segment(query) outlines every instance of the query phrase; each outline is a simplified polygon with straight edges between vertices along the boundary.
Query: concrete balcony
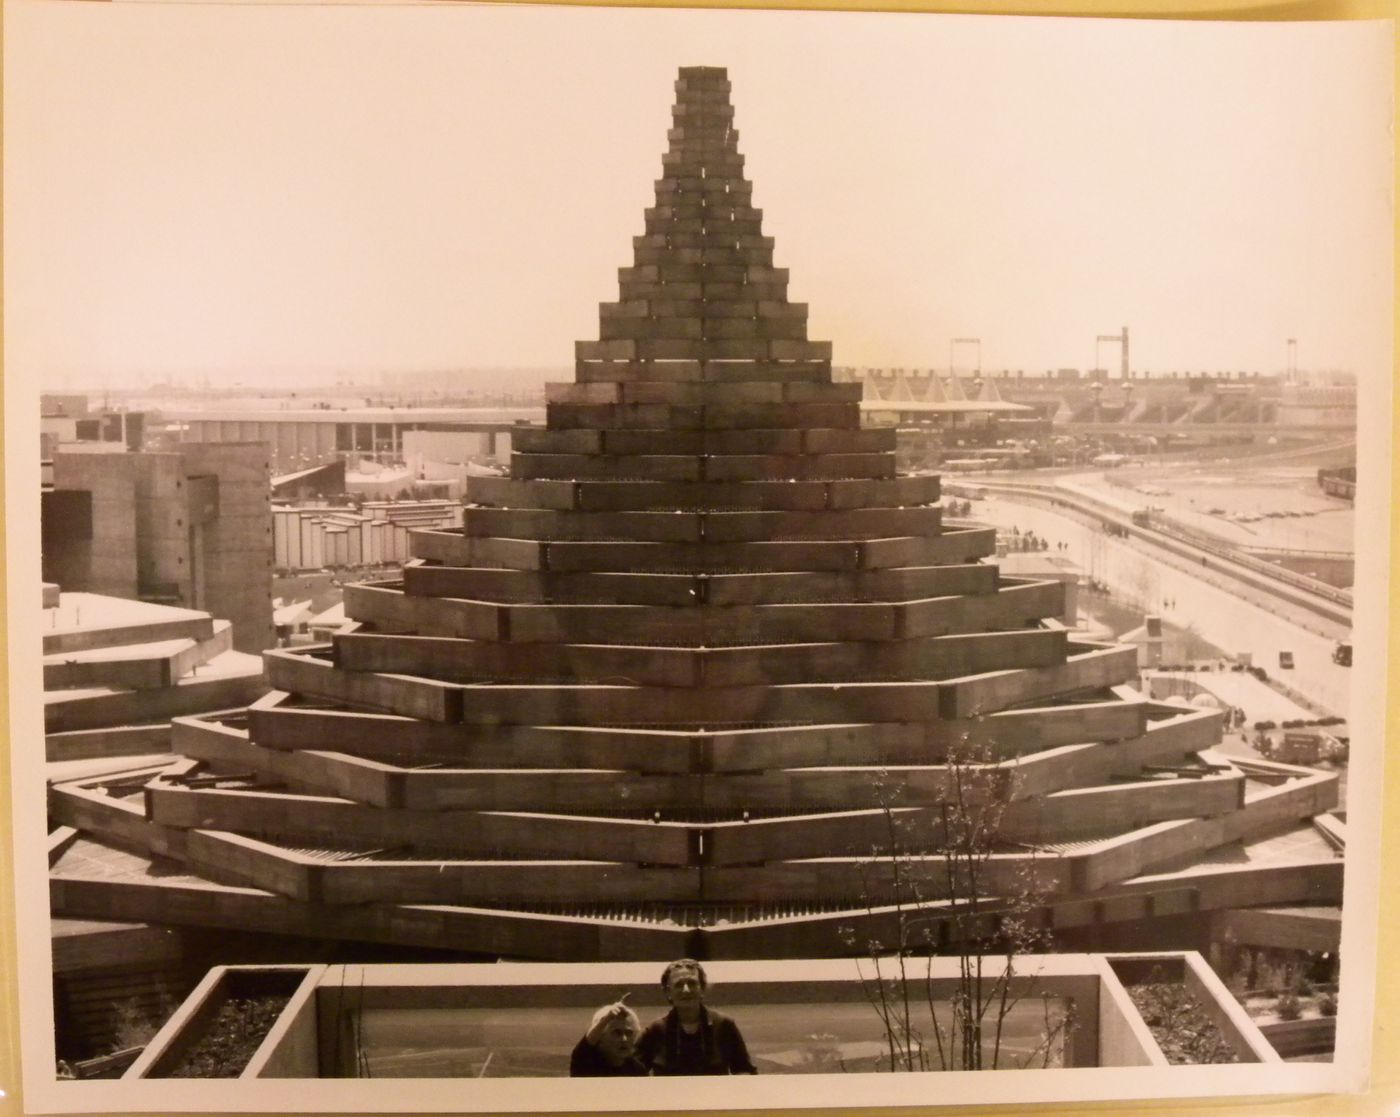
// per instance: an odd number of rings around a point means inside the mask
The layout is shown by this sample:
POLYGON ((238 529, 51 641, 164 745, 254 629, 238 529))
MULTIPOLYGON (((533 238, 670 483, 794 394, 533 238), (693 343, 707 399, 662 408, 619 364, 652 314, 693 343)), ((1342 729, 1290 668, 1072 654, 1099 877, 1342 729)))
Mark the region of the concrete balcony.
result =
MULTIPOLYGON (((262 1003, 262 1039, 251 1054, 220 1069, 222 1076, 244 1079, 561 1077, 567 1075, 570 1049, 586 1028, 592 1010, 626 990, 644 1023, 667 1009, 657 985, 658 967, 649 963, 541 964, 329 965, 215 968, 177 1010, 124 1075, 128 1079, 157 1079, 183 1074, 230 1002, 262 1003)), ((1005 1018, 998 1051, 984 1040, 985 1065, 1005 1069, 1166 1067, 1169 1061, 1125 986, 1148 979, 1182 987, 1215 1030, 1222 1062, 1277 1064, 1281 1058, 1197 953, 1019 956, 1007 986, 1019 1004, 1005 1018)), ((711 1004, 739 1022, 755 1064, 763 1074, 890 1070, 888 1037, 872 997, 880 998, 874 960, 707 962, 711 1004)), ((943 1013, 959 988, 957 957, 906 960, 917 1014, 943 1013)), ((990 992, 1005 973, 1003 960, 986 958, 980 979, 990 992)), ((931 1043, 917 1052, 916 1064, 940 1070, 931 1043)), ((878 972, 887 980, 897 964, 884 958, 878 972)), ((921 1034, 933 1035, 930 1019, 921 1034)))

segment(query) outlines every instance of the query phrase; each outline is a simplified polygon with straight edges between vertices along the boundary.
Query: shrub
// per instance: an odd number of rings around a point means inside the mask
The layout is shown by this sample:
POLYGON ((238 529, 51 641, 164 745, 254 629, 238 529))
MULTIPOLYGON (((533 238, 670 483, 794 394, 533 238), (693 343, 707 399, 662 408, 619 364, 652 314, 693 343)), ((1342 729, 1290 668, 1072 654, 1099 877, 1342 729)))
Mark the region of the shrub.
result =
POLYGON ((1300 999, 1294 992, 1285 992, 1279 996, 1275 1008, 1280 1019, 1287 1021, 1298 1020, 1302 1011, 1300 999))
POLYGON ((170 1072, 171 1078, 235 1078, 241 1073, 279 1017, 290 997, 280 994, 262 994, 245 998, 231 998, 222 1004, 203 1035, 170 1072))
POLYGON ((1330 993, 1325 993, 1317 1000, 1317 1008, 1321 1015, 1325 1017, 1332 1017, 1336 1015, 1338 1006, 1336 996, 1330 993))
POLYGON ((1148 1026, 1169 1062, 1173 1064, 1203 1064, 1237 1062, 1238 1057, 1205 1009, 1178 982, 1162 980, 1164 976, 1160 969, 1154 969, 1146 983, 1128 985, 1127 991, 1143 1020, 1148 1026))
POLYGON ((112 1014, 114 1043, 113 1050, 119 1051, 134 1047, 144 1047, 159 1030, 160 1024, 147 1012, 142 1010, 134 997, 114 1004, 112 1014))

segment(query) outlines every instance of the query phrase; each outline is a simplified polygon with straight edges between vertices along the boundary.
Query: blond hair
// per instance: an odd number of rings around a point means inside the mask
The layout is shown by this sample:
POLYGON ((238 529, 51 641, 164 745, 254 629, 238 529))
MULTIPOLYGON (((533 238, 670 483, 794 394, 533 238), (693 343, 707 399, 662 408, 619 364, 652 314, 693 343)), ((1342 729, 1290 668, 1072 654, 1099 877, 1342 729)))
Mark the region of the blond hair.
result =
POLYGON ((619 1003, 603 1005, 594 1014, 591 1020, 589 1028, 590 1032, 601 1025, 605 1019, 621 1010, 619 1015, 623 1018, 627 1019, 636 1031, 640 1032, 640 1021, 636 1012, 627 1005, 619 1003))

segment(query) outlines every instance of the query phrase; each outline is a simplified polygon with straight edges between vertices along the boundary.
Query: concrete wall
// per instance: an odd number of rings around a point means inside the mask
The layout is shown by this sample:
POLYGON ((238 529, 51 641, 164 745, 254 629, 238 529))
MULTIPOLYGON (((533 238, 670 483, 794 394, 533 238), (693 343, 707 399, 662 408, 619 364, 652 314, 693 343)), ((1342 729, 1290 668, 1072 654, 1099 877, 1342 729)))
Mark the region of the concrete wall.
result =
POLYGON ((54 460, 54 487, 92 492, 92 538, 51 546, 43 561, 44 578, 68 591, 84 590, 119 597, 158 600, 204 610, 234 623, 234 645, 238 650, 256 653, 275 645, 271 601, 272 542, 267 450, 263 444, 190 443, 177 453, 59 453, 54 460), (212 517, 190 493, 206 494, 217 488, 212 517), (192 480, 203 476, 216 480, 199 484, 192 480))
MULTIPOLYGON (((650 963, 579 964, 548 969, 492 965, 387 965, 315 967, 308 972, 243 1077, 356 1077, 358 1014, 368 1011, 518 1008, 547 1008, 573 1014, 610 999, 618 988, 638 988, 638 1007, 648 1016, 663 1010, 650 963)), ((1077 1021, 1063 1052, 1065 1067, 1166 1066, 1166 1061, 1107 960, 1096 956, 1025 957, 1011 988, 1017 998, 1068 1000, 1077 1021)), ((719 1004, 774 1006, 788 1010, 794 1029, 824 1005, 861 1004, 869 997, 868 978, 854 961, 711 963, 708 972, 719 1004)), ((125 1077, 156 1077, 190 1046, 221 989, 242 980, 275 978, 276 970, 220 967, 209 975, 125 1077)), ((928 963, 931 996, 943 1000, 957 989, 956 958, 928 963)), ((1181 968, 1182 955, 1162 955, 1164 963, 1181 968)), ((919 963, 919 979, 922 1000, 923 963, 919 963)))
MULTIPOLYGON (((223 1004, 231 998, 266 992, 283 992, 293 995, 283 1012, 295 1015, 310 994, 307 982, 313 975, 319 977, 322 969, 296 966, 256 967, 220 967, 213 969, 170 1018, 123 1076, 127 1078, 168 1078, 204 1037, 223 1004), (297 998, 298 987, 306 987, 308 992, 297 998)), ((280 1054, 273 1064, 295 1068, 298 1064, 300 1029, 292 1028, 290 1020, 279 1020, 252 1057, 259 1066, 266 1066, 271 1050, 270 1040, 293 1048, 284 1056, 280 1054)), ((251 1060, 245 1070, 254 1068, 251 1060)))
POLYGON ((135 510, 138 575, 138 596, 164 600, 199 608, 203 607, 193 596, 194 563, 190 543, 190 516, 185 494, 186 472, 182 456, 174 453, 131 454, 131 463, 137 478, 135 510))
POLYGON ((218 479, 218 515, 203 527, 201 558, 204 577, 198 592, 201 599, 190 604, 233 622, 235 649, 256 653, 276 645, 271 605, 272 534, 268 450, 264 444, 205 443, 186 446, 182 454, 186 475, 214 474, 218 479))
POLYGON ((216 709, 243 706, 261 696, 267 690, 255 660, 244 673, 210 678, 187 676, 173 685, 156 689, 81 692, 70 696, 58 691, 45 703, 45 732, 52 733, 154 721, 216 709))
POLYGON ((434 465, 456 467, 450 476, 461 477, 463 465, 469 460, 496 456, 493 452, 494 438, 490 432, 461 431, 403 431, 401 440, 403 456, 416 477, 420 467, 428 467, 430 480, 435 475, 431 470, 434 465))
POLYGON ((1166 1067, 1168 1062, 1148 1027, 1138 1012, 1112 967, 1100 961, 1099 994, 1097 1004, 1101 1066, 1141 1066, 1166 1067))
POLYGON ((84 591, 128 598, 136 598, 138 584, 137 503, 137 477, 133 459, 125 453, 80 454, 59 452, 53 459, 54 486, 60 490, 85 490, 92 493, 92 530, 90 539, 72 540, 51 547, 42 560, 44 580, 57 583, 66 591, 84 591))
POLYGON ((1146 954, 1111 955, 1106 959, 1107 965, 1126 985, 1158 979, 1181 984, 1185 992, 1195 1000, 1212 1020, 1240 1063, 1278 1063, 1282 1060, 1243 1008, 1197 952, 1188 952, 1178 955, 1146 954))
POLYGON ((1222 943, 1332 953, 1340 948, 1341 914, 1338 908, 1325 907, 1314 910, 1293 908, 1229 910, 1217 913, 1212 924, 1212 939, 1222 943))
POLYGON ((171 727, 168 723, 146 726, 107 727, 98 729, 48 734, 45 740, 45 754, 47 762, 54 762, 123 756, 135 756, 170 752, 171 727))
POLYGON ((319 1076, 319 1063, 316 988, 327 967, 317 966, 311 968, 266 1039, 244 1070, 242 1078, 314 1078, 319 1076))

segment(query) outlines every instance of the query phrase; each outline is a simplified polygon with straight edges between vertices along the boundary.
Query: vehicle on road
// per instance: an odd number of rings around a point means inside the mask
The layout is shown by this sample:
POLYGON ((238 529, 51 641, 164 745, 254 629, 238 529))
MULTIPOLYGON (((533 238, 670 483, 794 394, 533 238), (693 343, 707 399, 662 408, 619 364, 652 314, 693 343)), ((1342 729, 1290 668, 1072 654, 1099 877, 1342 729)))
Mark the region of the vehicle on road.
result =
POLYGON ((1290 670, 1294 669, 1295 664, 1294 659, 1294 654, 1290 651, 1279 651, 1279 669, 1290 670))

